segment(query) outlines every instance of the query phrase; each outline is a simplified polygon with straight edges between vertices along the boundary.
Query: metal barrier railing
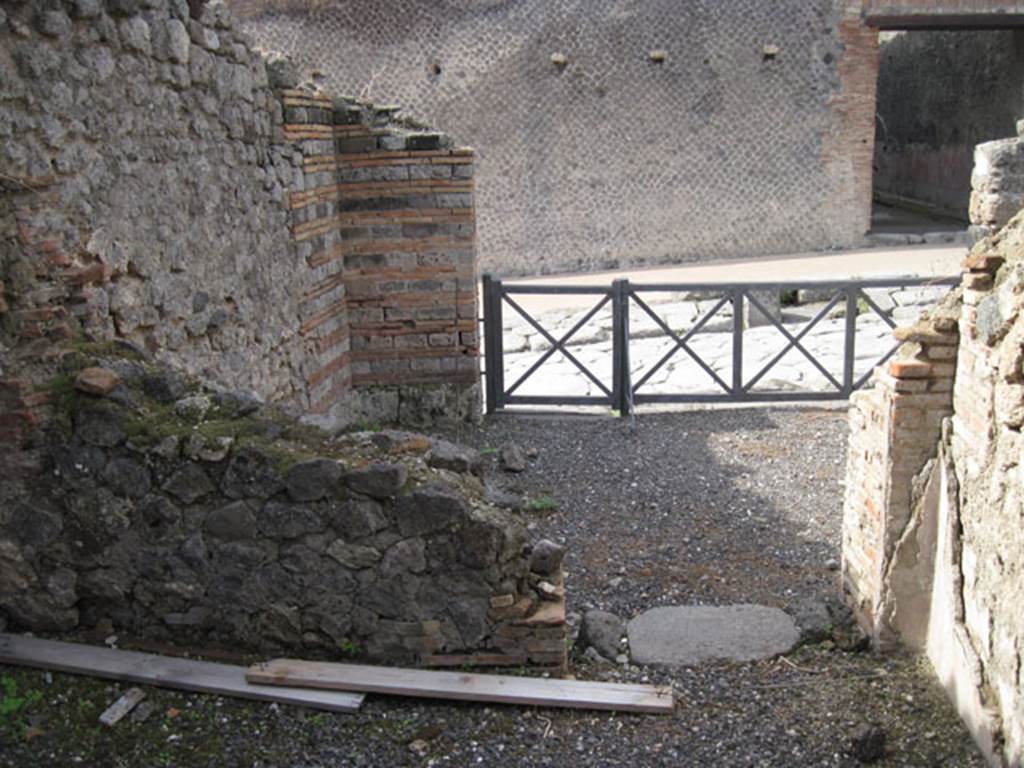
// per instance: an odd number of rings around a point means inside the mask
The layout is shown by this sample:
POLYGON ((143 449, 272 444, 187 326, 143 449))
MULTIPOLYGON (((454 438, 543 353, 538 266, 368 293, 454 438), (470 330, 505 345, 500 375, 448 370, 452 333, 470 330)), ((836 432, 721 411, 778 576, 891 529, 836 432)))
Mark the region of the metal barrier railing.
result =
POLYGON ((897 343, 860 377, 855 372, 857 320, 862 304, 892 328, 897 324, 866 291, 873 289, 956 285, 960 277, 924 278, 895 278, 828 281, 725 283, 633 283, 624 279, 614 281, 609 287, 507 284, 486 274, 483 278, 485 388, 488 413, 515 405, 604 405, 628 416, 638 403, 743 402, 784 402, 845 399, 867 382, 873 368, 889 359, 899 347, 897 343), (612 314, 612 378, 609 386, 569 350, 569 343, 580 330, 610 303, 612 314), (503 314, 507 305, 551 346, 507 388, 505 380, 503 314), (596 304, 558 338, 513 298, 522 295, 582 295, 595 297, 596 304), (518 394, 522 387, 558 352, 592 383, 600 394, 582 395, 546 394, 518 394), (636 306, 674 345, 633 383, 630 362, 630 306, 636 306), (755 387, 792 349, 800 353, 823 377, 831 389, 824 391, 757 391, 755 387), (660 369, 679 353, 685 353, 711 380, 719 391, 708 393, 652 393, 642 391, 660 369), (749 304, 783 335, 786 345, 748 378, 744 369, 745 304, 749 304), (731 306, 731 380, 723 379, 690 343, 726 305, 731 306), (706 294, 716 303, 686 332, 675 331, 644 297, 657 293, 706 294), (763 295, 811 289, 828 296, 822 308, 795 334, 768 308, 763 295), (843 370, 837 377, 802 343, 820 322, 843 305, 843 370))

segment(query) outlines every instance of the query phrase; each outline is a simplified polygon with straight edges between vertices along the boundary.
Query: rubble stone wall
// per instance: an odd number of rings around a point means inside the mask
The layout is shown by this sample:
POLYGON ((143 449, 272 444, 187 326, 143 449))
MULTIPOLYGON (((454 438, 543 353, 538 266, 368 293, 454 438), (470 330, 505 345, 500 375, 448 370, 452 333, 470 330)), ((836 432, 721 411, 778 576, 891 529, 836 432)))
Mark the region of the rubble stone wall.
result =
POLYGON ((980 237, 990 236, 1003 228, 1024 205, 1024 137, 1016 136, 984 143, 977 146, 974 153, 974 167, 971 179, 972 189, 970 204, 970 215, 973 231, 980 237))
POLYGON ((530 546, 520 514, 486 501, 480 455, 469 449, 405 432, 361 432, 333 438, 238 393, 211 390, 124 348, 96 345, 65 355, 61 374, 49 384, 54 415, 37 450, 43 473, 8 476, 0 487, 0 624, 36 631, 85 631, 266 652, 276 649, 427 664, 533 664, 560 668, 566 659, 562 548, 545 541, 530 546))
POLYGON ((860 243, 869 223, 878 33, 862 25, 860 0, 802 0, 776 4, 750 0, 624 3, 619 0, 528 0, 500 1, 370 0, 327 2, 227 0, 247 31, 266 49, 282 51, 335 92, 400 103, 413 114, 477 148, 479 241, 482 269, 500 274, 532 274, 782 253, 860 243))
POLYGON ((211 3, 194 19, 185 0, 56 0, 46 3, 6 2, 0 10, 0 379, 9 395, 0 424, 0 444, 19 446, 36 421, 41 397, 32 387, 52 372, 54 351, 75 340, 123 340, 184 371, 234 389, 245 389, 335 426, 363 419, 429 423, 436 418, 473 419, 479 414, 472 150, 453 148, 448 137, 392 121, 394 110, 329 97, 299 85, 286 61, 266 61, 234 26, 223 3, 211 3))
POLYGON ((857 397, 851 409, 851 431, 843 541, 845 583, 858 617, 881 647, 899 641, 927 653, 948 693, 994 766, 1020 766, 1024 760, 1024 689, 1021 685, 1024 627, 1020 606, 1024 600, 1024 540, 1021 526, 1024 498, 1021 458, 1024 442, 1024 215, 1017 215, 1003 231, 979 243, 968 258, 959 303, 951 302, 902 336, 907 342, 901 354, 916 361, 898 377, 879 374, 875 388, 857 397), (915 395, 906 388, 930 387, 942 380, 943 396, 915 395), (935 378, 935 364, 942 366, 942 379, 935 378))

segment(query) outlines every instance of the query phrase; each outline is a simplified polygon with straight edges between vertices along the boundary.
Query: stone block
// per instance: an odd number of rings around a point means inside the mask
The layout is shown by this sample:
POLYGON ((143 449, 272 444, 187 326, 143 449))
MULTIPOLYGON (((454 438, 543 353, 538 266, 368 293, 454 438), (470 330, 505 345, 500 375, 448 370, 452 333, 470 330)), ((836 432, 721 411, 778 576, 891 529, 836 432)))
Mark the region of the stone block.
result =
POLYGON ((743 320, 745 328, 753 328, 771 325, 771 320, 781 321, 782 315, 780 296, 777 291, 750 291, 743 303, 743 320), (755 307, 751 298, 760 304, 768 314, 755 307))
POLYGON ((384 499, 397 494, 401 491, 407 481, 408 475, 404 465, 380 463, 348 472, 344 478, 346 485, 353 491, 378 499, 384 499))
POLYGON ((213 537, 228 541, 238 541, 252 538, 256 528, 256 518, 248 504, 242 501, 237 501, 226 506, 220 508, 207 515, 205 523, 205 530, 213 537))
POLYGON ((314 459, 293 464, 285 473, 285 485, 288 493, 292 500, 300 502, 318 501, 334 493, 342 473, 342 467, 339 462, 328 459, 314 459))
POLYGON ((440 486, 417 489, 408 495, 403 495, 396 499, 394 508, 400 533, 404 536, 414 536, 428 534, 448 528, 457 522, 465 521, 469 516, 470 508, 464 499, 452 490, 440 486))

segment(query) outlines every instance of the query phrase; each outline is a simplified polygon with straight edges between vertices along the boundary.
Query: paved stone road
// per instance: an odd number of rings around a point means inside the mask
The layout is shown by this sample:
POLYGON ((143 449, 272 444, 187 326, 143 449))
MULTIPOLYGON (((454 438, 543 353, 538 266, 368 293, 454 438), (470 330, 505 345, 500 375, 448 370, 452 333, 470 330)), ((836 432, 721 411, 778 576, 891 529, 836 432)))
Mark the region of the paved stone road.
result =
MULTIPOLYGON (((550 348, 551 344, 511 307, 506 306, 503 313, 506 388, 510 388, 550 348)), ((612 321, 610 304, 587 322, 571 339, 567 349, 610 390, 612 377, 612 321)), ((712 394, 722 391, 721 386, 681 348, 639 388, 642 394, 712 394)), ((557 350, 541 367, 514 391, 520 395, 602 395, 601 389, 557 350)), ((835 389, 822 372, 794 347, 760 377, 752 390, 758 392, 808 391, 825 393, 835 389)), ((732 379, 732 305, 726 301, 687 345, 727 385, 732 379)), ((641 307, 635 304, 630 306, 630 353, 632 380, 637 384, 676 344, 641 307)), ((841 301, 800 342, 838 382, 842 379, 843 360, 844 308, 841 301)), ((894 345, 890 327, 862 300, 856 322, 855 371, 857 378, 870 370, 894 345)), ((944 285, 917 288, 868 290, 869 297, 898 325, 907 325, 950 289, 944 285)), ((672 330, 682 336, 719 304, 718 299, 705 294, 699 297, 665 294, 644 298, 672 330)), ((775 326, 748 327, 743 339, 743 381, 751 382, 789 342, 775 326)), ((557 340, 569 331, 589 311, 576 306, 562 310, 542 304, 535 319, 557 340)), ((822 296, 802 295, 803 303, 782 307, 782 323, 794 337, 825 305, 822 296)), ((513 298, 531 313, 529 297, 518 295, 513 298)))

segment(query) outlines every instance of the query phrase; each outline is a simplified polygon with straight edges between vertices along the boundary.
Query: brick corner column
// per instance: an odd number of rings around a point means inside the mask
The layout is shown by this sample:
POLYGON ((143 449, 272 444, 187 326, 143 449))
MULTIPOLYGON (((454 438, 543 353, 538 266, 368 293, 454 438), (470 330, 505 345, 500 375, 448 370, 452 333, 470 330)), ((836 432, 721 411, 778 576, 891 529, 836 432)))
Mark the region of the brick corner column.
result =
POLYGON ((915 503, 914 480, 935 455, 944 420, 952 415, 952 402, 958 342, 957 294, 912 327, 895 329, 896 338, 904 342, 894 360, 875 370, 872 389, 853 394, 849 418, 850 429, 842 535, 842 575, 844 591, 858 620, 879 650, 892 647, 897 639, 886 614, 889 601, 887 578, 897 545, 912 516, 915 503))

